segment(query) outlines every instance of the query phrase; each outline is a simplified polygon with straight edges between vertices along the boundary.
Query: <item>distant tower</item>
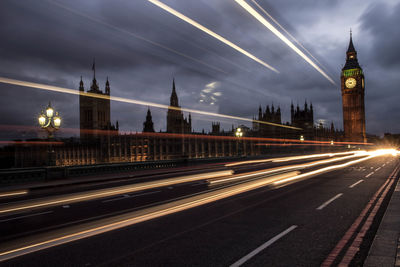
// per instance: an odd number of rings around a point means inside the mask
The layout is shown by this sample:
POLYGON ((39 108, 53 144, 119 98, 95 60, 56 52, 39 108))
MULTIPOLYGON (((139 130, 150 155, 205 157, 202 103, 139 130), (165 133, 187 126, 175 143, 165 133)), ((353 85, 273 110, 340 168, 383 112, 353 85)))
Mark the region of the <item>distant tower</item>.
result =
POLYGON ((190 113, 188 119, 184 118, 184 116, 179 105, 178 98, 176 91, 175 85, 175 81, 173 79, 172 92, 170 98, 170 105, 167 112, 167 132, 170 133, 191 133, 191 118, 190 113))
POLYGON ((357 57, 357 53, 354 47, 352 39, 352 34, 350 31, 350 40, 348 49, 346 55, 346 62, 341 73, 341 87, 343 110, 343 118, 345 137, 346 141, 366 142, 365 121, 365 115, 364 96, 365 92, 364 75, 362 69, 359 65, 357 57))
POLYGON ((300 109, 298 103, 296 108, 295 109, 292 102, 291 107, 291 126, 297 127, 303 129, 297 134, 305 136, 304 137, 304 138, 309 139, 313 138, 314 121, 313 110, 313 106, 311 102, 309 107, 308 108, 308 104, 305 100, 304 109, 300 109))
POLYGON ((152 120, 152 116, 150 110, 151 109, 148 109, 146 117, 146 121, 143 124, 143 132, 155 132, 154 129, 154 125, 152 120))
MULTIPOLYGON (((88 90, 88 93, 97 94, 101 96, 101 98, 92 97, 82 94, 80 94, 79 98, 80 120, 80 136, 81 140, 87 141, 100 136, 100 130, 111 130, 115 128, 111 125, 110 118, 110 85, 108 79, 105 86, 105 94, 100 90, 96 79, 95 72, 95 62, 93 62, 92 71, 93 69, 93 78, 90 90, 88 90)), ((84 93, 84 85, 81 77, 79 89, 81 93, 84 93)))

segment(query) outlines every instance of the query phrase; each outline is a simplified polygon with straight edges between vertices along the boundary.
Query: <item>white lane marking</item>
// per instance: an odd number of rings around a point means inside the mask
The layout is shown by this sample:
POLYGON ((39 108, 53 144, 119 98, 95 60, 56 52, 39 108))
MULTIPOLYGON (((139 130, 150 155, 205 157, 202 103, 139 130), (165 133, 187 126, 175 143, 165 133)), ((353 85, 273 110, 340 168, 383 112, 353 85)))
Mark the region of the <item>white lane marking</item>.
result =
POLYGON ((240 266, 246 262, 260 252, 265 249, 284 236, 293 230, 297 228, 297 225, 293 225, 287 229, 274 237, 263 244, 248 254, 231 265, 229 266, 232 267, 236 267, 240 266))
POLYGON ((387 164, 385 163, 381 166, 383 167, 387 164))
POLYGON ((126 194, 121 197, 117 198, 110 199, 106 200, 103 200, 102 203, 104 203, 120 200, 129 198, 136 197, 140 196, 153 194, 161 192, 162 191, 151 191, 153 192, 141 193, 142 194, 128 195, 126 194))
POLYGON ((381 167, 378 167, 375 171, 375 172, 381 169, 381 167))
POLYGON ((11 218, 7 219, 0 220, 0 223, 14 220, 24 218, 36 216, 46 214, 53 213, 53 211, 48 211, 44 212, 32 214, 25 215, 11 218))
POLYGON ((343 193, 340 193, 338 194, 321 205, 317 208, 317 210, 321 210, 331 203, 332 202, 343 195, 343 193))
POLYGON ((367 178, 375 173, 373 172, 369 173, 369 174, 364 177, 367 178))
POLYGON ((400 191, 400 183, 398 182, 395 188, 395 191, 398 191, 396 192, 400 191))
POLYGON ((360 183, 364 181, 365 180, 360 179, 362 180, 360 180, 353 184, 349 186, 349 188, 353 188, 354 187, 360 183))
POLYGON ((63 205, 62 208, 70 208, 70 205, 63 205))

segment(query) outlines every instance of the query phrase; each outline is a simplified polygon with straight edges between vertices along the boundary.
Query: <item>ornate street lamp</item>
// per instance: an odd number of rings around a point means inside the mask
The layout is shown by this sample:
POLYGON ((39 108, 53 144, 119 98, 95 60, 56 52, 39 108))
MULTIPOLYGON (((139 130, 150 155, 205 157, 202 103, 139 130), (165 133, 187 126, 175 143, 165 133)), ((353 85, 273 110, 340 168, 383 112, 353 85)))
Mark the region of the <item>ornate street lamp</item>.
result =
POLYGON ((235 136, 239 138, 243 136, 243 133, 241 128, 237 128, 236 131, 235 135, 237 135, 235 136))
POLYGON ((61 119, 58 113, 51 107, 50 101, 44 113, 43 109, 42 111, 38 118, 38 122, 41 127, 42 128, 46 130, 48 134, 48 138, 53 138, 54 136, 54 132, 60 128, 61 124, 61 119))
MULTIPOLYGON (((54 132, 60 128, 61 124, 61 119, 58 113, 51 107, 50 101, 45 111, 42 110, 42 111, 38 118, 38 122, 41 127, 41 128, 45 129, 48 135, 48 139, 50 139, 54 137, 54 132)), ((47 161, 48 166, 52 166, 56 165, 55 154, 55 152, 51 143, 51 141, 49 144, 47 153, 48 157, 48 163, 47 161)))
POLYGON ((237 128, 235 134, 235 135, 238 139, 238 153, 241 157, 242 153, 242 146, 241 137, 243 136, 243 132, 241 128, 237 128))

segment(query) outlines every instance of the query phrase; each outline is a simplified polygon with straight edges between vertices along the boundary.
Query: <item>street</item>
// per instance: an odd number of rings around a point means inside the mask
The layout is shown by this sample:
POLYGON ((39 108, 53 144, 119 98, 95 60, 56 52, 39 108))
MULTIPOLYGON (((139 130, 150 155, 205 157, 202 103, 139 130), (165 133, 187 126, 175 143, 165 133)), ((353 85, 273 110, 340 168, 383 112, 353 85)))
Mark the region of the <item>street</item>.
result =
MULTIPOLYGON (((283 185, 269 185, 167 215, 157 217, 110 231, 43 249, 2 262, 6 266, 61 266, 99 266, 225 266, 229 265, 238 266, 242 264, 250 266, 318 266, 324 261, 360 214, 373 196, 386 181, 397 165, 398 160, 391 156, 380 156, 345 168, 283 185)), ((125 194, 84 202, 58 206, 0 217, 2 233, 2 251, 16 246, 15 240, 29 242, 29 237, 42 238, 47 235, 52 237, 54 231, 69 233, 73 227, 81 229, 81 224, 88 222, 99 225, 102 219, 130 212, 139 212, 148 208, 165 205, 178 199, 184 199, 196 193, 207 191, 209 184, 203 180, 153 189, 139 193, 125 194)))

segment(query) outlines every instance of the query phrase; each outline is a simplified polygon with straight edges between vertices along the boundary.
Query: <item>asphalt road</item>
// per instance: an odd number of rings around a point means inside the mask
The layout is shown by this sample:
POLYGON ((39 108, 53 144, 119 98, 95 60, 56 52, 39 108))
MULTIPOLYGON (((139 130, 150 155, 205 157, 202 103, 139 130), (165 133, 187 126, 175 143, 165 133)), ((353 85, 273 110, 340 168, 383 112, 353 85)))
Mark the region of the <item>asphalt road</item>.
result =
MULTIPOLYGON (((356 219, 380 186, 385 182, 397 163, 390 155, 372 159, 340 170, 327 173, 279 187, 269 186, 254 190, 190 209, 137 224, 18 257, 1 263, 5 266, 205 266, 228 266, 241 260, 246 266, 319 266, 336 245, 356 219)), ((140 209, 147 205, 154 205, 154 200, 165 201, 206 190, 208 186, 203 180, 176 186, 156 189, 136 195, 118 196, 35 211, 0 218, 2 242, 7 243, 19 237, 60 227, 64 222, 82 220, 124 212, 140 209)))
MULTIPOLYGON (((0 242, 4 242, 28 235, 45 232, 67 226, 74 225, 136 210, 143 209, 144 207, 151 206, 210 190, 209 186, 206 182, 206 178, 202 180, 173 185, 136 192, 96 199, 95 200, 69 204, 69 203, 48 208, 30 210, 8 214, 3 214, 0 218, 0 242)), ((235 166, 231 167, 236 173, 242 173, 279 167, 286 165, 300 164, 312 162, 320 160, 322 158, 312 158, 314 159, 298 160, 291 162, 269 162, 235 166)), ((97 184, 90 183, 85 191, 82 187, 74 188, 68 185, 66 189, 60 187, 57 192, 60 194, 64 193, 87 192, 87 190, 96 190, 106 188, 110 184, 101 182, 97 184)), ((36 199, 49 196, 49 189, 44 189, 37 192, 28 199, 36 199)), ((168 170, 167 174, 155 175, 151 179, 153 180, 171 178, 176 171, 168 170)), ((112 184, 113 188, 120 186, 132 184, 137 186, 137 180, 128 183, 119 181, 112 184)), ((28 198, 25 196, 22 198, 11 198, 10 203, 24 201, 28 198)), ((226 186, 223 184, 211 187, 214 190, 226 186)), ((197 174, 207 172, 206 167, 202 171, 196 170, 197 174)), ((211 165, 211 168, 207 170, 215 171, 215 165, 211 165)), ((58 195, 54 191, 49 197, 58 195)), ((308 171, 317 167, 309 167, 308 171)), ((4 203, 0 207, 3 207, 6 202, 3 198, 4 203)), ((328 164, 318 165, 318 168, 325 165, 328 164)), ((221 170, 220 166, 217 170, 221 170)))

